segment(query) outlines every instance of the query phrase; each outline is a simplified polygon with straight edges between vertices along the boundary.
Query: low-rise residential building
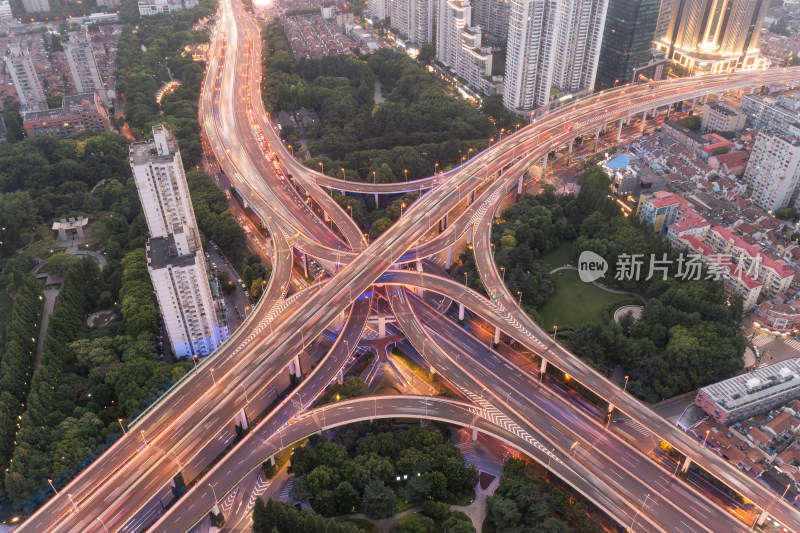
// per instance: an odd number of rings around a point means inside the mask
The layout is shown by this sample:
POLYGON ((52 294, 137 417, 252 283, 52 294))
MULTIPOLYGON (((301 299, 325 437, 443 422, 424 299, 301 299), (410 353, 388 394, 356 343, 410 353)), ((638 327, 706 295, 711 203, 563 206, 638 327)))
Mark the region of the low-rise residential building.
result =
POLYGON ((750 157, 750 152, 743 150, 738 150, 723 154, 710 156, 708 160, 709 166, 713 169, 737 176, 741 176, 745 171, 750 157))
POLYGON ((196 7, 198 4, 198 0, 138 0, 138 9, 141 16, 148 16, 163 13, 167 14, 180 9, 190 9, 196 7))
POLYGON ((785 95, 775 96, 752 94, 743 96, 741 110, 745 114, 747 127, 756 130, 761 133, 778 134, 785 134, 791 124, 797 122, 800 117, 800 101, 790 96, 785 95))
POLYGON ((30 138, 47 135, 60 139, 76 137, 83 132, 89 130, 99 133, 111 131, 110 119, 97 93, 93 92, 66 96, 62 100, 62 107, 40 111, 29 112, 23 114, 23 126, 30 138))
POLYGON ((701 128, 706 131, 736 131, 740 130, 744 127, 746 118, 744 113, 721 102, 714 102, 704 106, 701 121, 701 128))
POLYGON ((774 301, 765 301, 760 304, 756 313, 754 320, 756 325, 777 333, 790 333, 800 328, 800 311, 794 305, 781 303, 774 301))
POLYGON ((800 397, 800 358, 793 358, 769 365, 745 374, 703 387, 698 391, 694 403, 712 418, 720 423, 728 425, 770 410, 800 397))

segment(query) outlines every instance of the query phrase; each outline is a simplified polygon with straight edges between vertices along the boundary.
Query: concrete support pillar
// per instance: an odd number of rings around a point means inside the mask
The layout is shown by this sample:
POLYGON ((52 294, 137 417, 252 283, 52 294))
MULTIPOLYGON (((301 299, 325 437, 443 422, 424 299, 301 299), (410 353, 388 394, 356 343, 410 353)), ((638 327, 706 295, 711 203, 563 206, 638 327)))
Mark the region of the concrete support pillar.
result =
POLYGON ((306 277, 308 277, 308 264, 307 255, 305 252, 301 252, 302 257, 303 269, 305 278, 306 277))
POLYGON ((683 473, 687 472, 689 467, 690 467, 692 461, 690 457, 687 456, 684 461, 681 467, 681 472, 683 473))
POLYGON ((757 525, 763 525, 766 520, 767 517, 769 516, 767 511, 765 510, 760 514, 756 522, 757 525))
POLYGON ((707 103, 709 94, 704 94, 702 98, 702 103, 705 104, 707 103))
POLYGON ((607 411, 609 413, 613 412, 613 411, 615 408, 614 404, 610 402, 609 403, 607 411))
POLYGON ((596 151, 598 146, 600 133, 601 129, 599 128, 598 128, 595 133, 594 146, 593 151, 596 151))
POLYGON ((376 206, 377 208, 379 205, 379 197, 378 193, 374 193, 374 198, 376 206))
POLYGON ((452 245, 448 247, 446 253, 446 259, 445 266, 448 270, 449 269, 451 265, 452 245))
POLYGON ((429 372, 433 375, 435 375, 436 371, 436 369, 431 365, 429 369, 429 372))
POLYGON ((458 320, 462 321, 464 320, 465 312, 465 308, 464 304, 459 302, 458 320))
POLYGON ((723 92, 719 92, 718 94, 717 92, 717 100, 718 102, 722 100, 723 96, 723 92))
POLYGON ((423 265, 421 260, 417 259, 415 263, 417 273, 418 272, 423 272, 423 265))
POLYGON ((549 153, 547 155, 546 153, 542 159, 542 177, 544 178, 546 174, 547 163, 548 159, 549 153))
POLYGON ((336 318, 334 322, 334 329, 337 331, 341 331, 343 328, 346 320, 346 316, 344 312, 339 314, 336 318))
POLYGON ((248 427, 248 422, 246 414, 243 407, 235 416, 235 420, 236 424, 240 426, 243 430, 247 430, 249 426, 248 427))
POLYGON ((449 225, 449 213, 445 215, 444 222, 444 228, 446 229, 449 225))
POLYGON ((628 114, 625 120, 625 124, 628 125, 630 125, 631 119, 632 118, 630 114, 628 114))
POLYGON ((540 375, 544 375, 546 371, 547 367, 547 360, 543 358, 542 359, 540 366, 540 375))
POLYGON ((621 137, 621 133, 622 133, 624 119, 621 118, 619 122, 617 136, 617 142, 619 142, 621 137))
POLYGON ((471 225, 467 228, 467 232, 466 239, 467 243, 471 242, 472 238, 472 232, 473 226, 471 225))
POLYGON ((275 462, 274 455, 271 455, 268 459, 269 464, 273 466, 275 465, 275 462))
POLYGON ((473 189, 470 194, 471 196, 471 201, 474 202, 476 198, 476 190, 473 189))
POLYGON ((568 165, 571 160, 571 156, 574 142, 574 139, 571 139, 568 144, 568 153, 567 163, 568 165))
POLYGON ((524 176, 520 176, 517 186, 517 194, 520 195, 522 194, 523 190, 523 180, 524 176))
POLYGON ((694 97, 692 100, 692 104, 690 110, 690 111, 694 111, 697 101, 697 97, 694 97))
POLYGON ((342 190, 340 191, 343 196, 346 196, 346 191, 344 190, 342 190))
POLYGON ((323 211, 324 217, 324 221, 327 222, 331 219, 330 218, 327 212, 328 211, 323 211))
POLYGON ((494 339, 493 341, 495 345, 499 344, 500 340, 500 330, 497 326, 496 328, 495 326, 494 339))
POLYGON ((337 383, 340 385, 344 384, 343 383, 343 373, 341 368, 337 373, 336 378, 337 376, 337 383))
POLYGON ((381 315, 378 319, 379 338, 385 338, 386 336, 386 321, 387 321, 386 317, 382 316, 381 315))
POLYGON ((644 113, 643 111, 642 119, 640 127, 640 132, 643 132, 645 127, 647 115, 647 111, 645 111, 644 113))
POLYGON ((300 378, 302 378, 302 375, 300 361, 299 356, 295 356, 293 360, 294 364, 295 377, 300 378))
POLYGON ((472 441, 474 442, 477 440, 479 432, 477 428, 473 428, 472 433, 472 441))

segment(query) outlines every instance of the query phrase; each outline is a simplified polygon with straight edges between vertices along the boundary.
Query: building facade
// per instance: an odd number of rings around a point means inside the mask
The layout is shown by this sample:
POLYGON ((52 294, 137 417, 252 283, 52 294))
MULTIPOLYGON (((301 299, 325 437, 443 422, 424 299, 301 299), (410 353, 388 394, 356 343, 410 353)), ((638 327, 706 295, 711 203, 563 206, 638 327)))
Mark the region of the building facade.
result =
POLYGON ((374 22, 382 21, 389 17, 389 0, 369 0, 367 7, 367 16, 374 22))
POLYGON ((436 0, 389 0, 389 12, 392 26, 410 41, 419 45, 430 43, 433 38, 433 25, 436 9, 435 4, 436 0))
POLYGON ((468 84, 482 92, 490 94, 491 77, 493 56, 491 48, 482 44, 482 28, 475 26, 471 26, 472 8, 467 0, 441 0, 438 12, 439 16, 437 28, 437 60, 450 69, 457 75, 465 79, 468 84))
POLYGON ((670 24, 672 5, 674 0, 661 0, 661 3, 655 30, 654 41, 660 41, 666 34, 670 24))
POLYGON ((183 9, 190 9, 196 7, 198 4, 198 0, 138 0, 138 9, 141 16, 145 16, 154 15, 162 13, 171 13, 176 10, 183 9))
POLYGON ((780 303, 772 301, 765 301, 759 306, 754 319, 755 324, 776 333, 791 333, 800 328, 800 311, 793 305, 780 303))
POLYGON ((606 21, 598 63, 597 76, 595 84, 596 88, 609 88, 634 81, 634 74, 637 70, 651 63, 653 42, 660 5, 660 0, 609 0, 606 21))
POLYGON ((766 0, 673 0, 670 7, 670 21, 665 35, 657 42, 657 46, 671 60, 693 74, 713 74, 766 68, 769 62, 759 54, 758 43, 761 29, 770 1, 766 0))
POLYGON ((789 127, 800 119, 800 101, 786 96, 773 97, 753 94, 743 96, 741 108, 747 127, 763 133, 782 134, 788 133, 789 127))
POLYGON ((608 0, 512 0, 510 9, 504 91, 504 105, 513 112, 524 115, 537 108, 544 106, 559 93, 573 93, 592 88, 595 80, 608 0))
POLYGON ((23 113, 23 126, 27 133, 28 137, 32 138, 44 135, 49 135, 59 139, 73 138, 88 130, 98 133, 111 131, 110 119, 96 92, 87 93, 65 96, 62 100, 62 106, 59 108, 23 113))
POLYGON ((746 418, 753 417, 785 404, 794 399, 800 397, 800 359, 794 358, 769 365, 741 375, 701 388, 693 402, 718 423, 729 425, 746 418))
POLYGON ((773 213, 783 207, 789 206, 795 198, 800 180, 800 139, 787 135, 779 135, 759 134, 756 138, 744 176, 745 182, 752 191, 752 200, 758 205, 768 211, 773 213))
POLYGON ((741 130, 745 124, 745 114, 721 102, 715 102, 704 106, 701 119, 701 129, 708 131, 729 131, 731 132, 741 130))
POLYGON ((153 140, 130 144, 130 161, 150 236, 148 243, 148 268, 171 345, 177 357, 208 355, 227 338, 227 328, 221 325, 211 293, 209 278, 178 146, 173 134, 160 125, 153 127, 153 140))
POLYGON ((41 85, 35 71, 32 59, 28 50, 15 43, 10 46, 6 56, 6 69, 11 78, 20 101, 21 111, 38 111, 47 109, 46 99, 41 85))
POLYGON ((510 0, 475 0, 473 4, 473 23, 482 28, 491 36, 501 41, 506 39, 508 34, 508 25, 510 10, 510 0))
POLYGON ((104 104, 107 99, 106 91, 93 53, 90 39, 87 32, 73 32, 63 46, 70 72, 76 87, 76 92, 82 93, 97 92, 104 104))
POLYGON ((7 0, 2 0, 0 3, 0 20, 10 20, 14 18, 13 13, 10 6, 10 2, 7 0))

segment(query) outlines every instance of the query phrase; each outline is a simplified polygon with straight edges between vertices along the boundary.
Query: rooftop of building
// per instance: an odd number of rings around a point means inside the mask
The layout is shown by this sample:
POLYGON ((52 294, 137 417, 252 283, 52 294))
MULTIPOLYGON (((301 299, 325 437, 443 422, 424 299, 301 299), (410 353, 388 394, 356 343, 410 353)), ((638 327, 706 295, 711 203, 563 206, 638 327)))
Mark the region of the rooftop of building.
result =
POLYGON ((187 267, 195 264, 195 255, 193 254, 178 256, 177 247, 174 236, 171 234, 166 237, 162 237, 150 238, 147 243, 147 250, 148 266, 156 270, 168 267, 187 267))
POLYGON ((738 115, 738 110, 735 109, 721 102, 715 102, 708 104, 709 108, 724 115, 733 117, 738 115))
POLYGON ((732 410, 800 386, 800 358, 792 358, 766 366, 745 374, 703 387, 700 390, 713 399, 725 409, 732 410))

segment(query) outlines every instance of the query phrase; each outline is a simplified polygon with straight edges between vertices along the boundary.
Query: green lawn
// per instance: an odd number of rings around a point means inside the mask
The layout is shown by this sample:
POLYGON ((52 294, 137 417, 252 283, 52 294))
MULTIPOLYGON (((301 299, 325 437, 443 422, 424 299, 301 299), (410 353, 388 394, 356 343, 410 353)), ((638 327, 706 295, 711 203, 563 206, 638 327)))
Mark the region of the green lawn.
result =
POLYGON ((14 302, 13 301, 6 292, 5 290, 0 290, 0 309, 4 310, 9 318, 10 318, 12 311, 14 302))
POLYGON ((548 265, 552 269, 569 264, 573 253, 573 241, 565 241, 557 248, 542 256, 542 261, 548 265))
POLYGON ((542 318, 542 327, 546 330, 551 330, 553 325, 558 325, 560 329, 577 326, 586 321, 599 322, 603 320, 603 311, 608 304, 620 304, 628 302, 641 302, 632 296, 609 293, 589 283, 585 283, 580 280, 577 271, 571 270, 565 270, 554 274, 555 282, 555 291, 546 303, 537 310, 542 318))

